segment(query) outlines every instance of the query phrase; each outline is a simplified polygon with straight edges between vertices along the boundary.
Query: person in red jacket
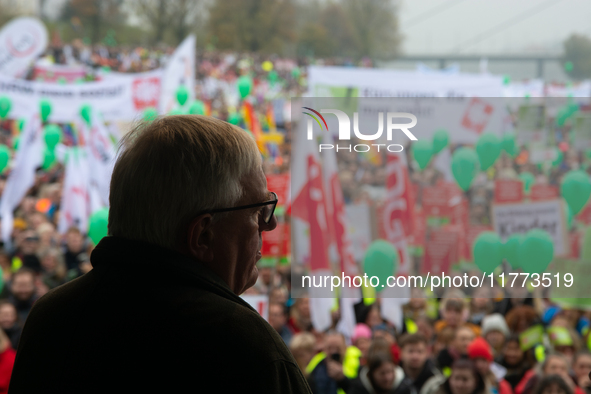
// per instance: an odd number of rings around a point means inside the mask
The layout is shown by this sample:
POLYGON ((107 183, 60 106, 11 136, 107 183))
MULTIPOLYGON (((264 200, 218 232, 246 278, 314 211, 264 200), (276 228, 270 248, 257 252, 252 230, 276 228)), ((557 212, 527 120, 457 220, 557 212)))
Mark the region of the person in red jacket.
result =
POLYGON ((15 350, 12 347, 9 339, 2 329, 0 331, 0 394, 8 393, 9 384, 15 360, 16 354, 15 350))
POLYGON ((493 388, 500 394, 514 394, 510 384, 506 380, 498 378, 491 370, 491 366, 493 359, 492 349, 483 337, 477 337, 472 341, 468 347, 468 355, 470 359, 474 360, 477 370, 484 377, 488 392, 494 392, 493 388))

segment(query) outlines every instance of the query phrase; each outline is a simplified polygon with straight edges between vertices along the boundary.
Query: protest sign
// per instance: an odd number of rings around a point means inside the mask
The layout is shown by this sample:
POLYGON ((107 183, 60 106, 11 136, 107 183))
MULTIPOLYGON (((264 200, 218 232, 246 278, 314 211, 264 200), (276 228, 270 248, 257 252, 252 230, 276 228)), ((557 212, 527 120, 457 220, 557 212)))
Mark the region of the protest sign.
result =
POLYGON ((554 200, 559 198, 559 192, 558 187, 552 185, 544 184, 535 184, 531 187, 530 198, 533 202, 534 201, 554 200))
POLYGON ((541 229, 547 231, 553 241, 555 255, 560 256, 568 254, 568 246, 563 201, 556 198, 556 200, 511 204, 494 204, 492 207, 492 219, 495 230, 503 242, 513 234, 524 234, 533 229, 541 229))
POLYGON ((4 26, 0 33, 0 75, 8 77, 23 77, 31 63, 40 55, 45 51, 48 41, 47 31, 45 27, 38 19, 30 17, 21 17, 13 20, 4 26))
POLYGON ((501 203, 510 203, 521 202, 523 199, 523 183, 521 180, 513 179, 496 179, 494 186, 494 202, 498 204, 501 203))
POLYGON ((53 122, 71 122, 77 118, 81 106, 86 104, 91 106, 93 110, 101 113, 106 121, 121 120, 132 121, 140 117, 144 109, 158 105, 160 94, 161 70, 120 77, 110 78, 103 81, 69 85, 21 80, 0 75, 0 95, 7 95, 12 101, 11 118, 27 117, 31 110, 31 105, 36 105, 42 99, 48 99, 52 104, 53 108, 49 120, 53 122))
POLYGON ((429 231, 428 237, 425 248, 424 261, 420 269, 421 274, 439 275, 443 272, 449 272, 452 265, 458 262, 459 255, 460 233, 457 228, 451 229, 449 225, 441 228, 434 228, 429 231))

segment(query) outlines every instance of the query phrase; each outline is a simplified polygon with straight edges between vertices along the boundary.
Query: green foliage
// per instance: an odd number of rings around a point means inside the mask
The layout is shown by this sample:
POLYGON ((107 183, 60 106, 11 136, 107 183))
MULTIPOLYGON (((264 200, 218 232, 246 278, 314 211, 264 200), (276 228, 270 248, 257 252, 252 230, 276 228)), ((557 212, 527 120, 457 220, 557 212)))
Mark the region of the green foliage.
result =
POLYGON ((207 24, 208 42, 215 43, 215 48, 268 53, 280 53, 295 39, 294 22, 295 10, 291 0, 243 0, 239 1, 231 0, 214 0, 209 10, 209 19, 207 24))
POLYGON ((565 72, 571 77, 578 80, 591 77, 591 39, 585 36, 573 34, 563 43, 564 51, 564 58, 565 72))

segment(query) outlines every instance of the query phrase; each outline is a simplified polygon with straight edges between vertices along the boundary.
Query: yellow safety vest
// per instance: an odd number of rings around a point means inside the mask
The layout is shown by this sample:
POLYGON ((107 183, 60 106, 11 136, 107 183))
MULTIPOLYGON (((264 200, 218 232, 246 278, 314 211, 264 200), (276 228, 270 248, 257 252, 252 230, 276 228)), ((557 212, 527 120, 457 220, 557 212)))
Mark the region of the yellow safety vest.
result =
MULTIPOLYGON (((346 350, 343 362, 343 373, 347 378, 352 379, 356 378, 357 376, 360 364, 360 358, 362 354, 358 348, 354 346, 349 346, 346 350)), ((312 373, 319 363, 323 361, 326 357, 325 352, 321 352, 316 354, 309 363, 306 368, 306 372, 308 375, 312 373)), ((336 391, 340 394, 344 394, 344 392, 341 388, 336 391)))

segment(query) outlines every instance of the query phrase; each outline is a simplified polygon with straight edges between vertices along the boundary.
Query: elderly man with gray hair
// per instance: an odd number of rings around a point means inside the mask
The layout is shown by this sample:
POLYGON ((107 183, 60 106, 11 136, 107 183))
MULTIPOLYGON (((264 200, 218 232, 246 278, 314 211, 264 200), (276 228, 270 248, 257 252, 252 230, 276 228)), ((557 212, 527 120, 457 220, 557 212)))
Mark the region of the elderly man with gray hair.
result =
POLYGON ((25 325, 20 342, 10 388, 11 393, 53 392, 58 393, 93 393, 124 392, 309 393, 310 389, 296 362, 279 335, 258 313, 238 296, 255 284, 257 277, 256 263, 261 258, 262 232, 276 228, 274 212, 278 197, 268 190, 257 146, 247 132, 220 120, 202 116, 182 115, 165 117, 140 125, 124 137, 111 179, 109 222, 109 235, 99 242, 91 256, 92 270, 83 276, 51 291, 35 304, 25 325))

